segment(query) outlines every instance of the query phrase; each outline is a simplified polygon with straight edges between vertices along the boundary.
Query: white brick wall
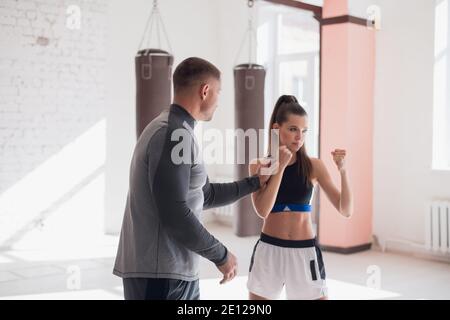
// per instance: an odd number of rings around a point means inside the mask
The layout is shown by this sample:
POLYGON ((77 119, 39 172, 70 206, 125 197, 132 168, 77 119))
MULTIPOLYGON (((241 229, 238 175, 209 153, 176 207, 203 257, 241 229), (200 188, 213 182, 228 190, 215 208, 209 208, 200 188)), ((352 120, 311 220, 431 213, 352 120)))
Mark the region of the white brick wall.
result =
POLYGON ((107 0, 71 0, 0 0, 0 195, 55 153, 105 116, 104 93, 105 37, 107 6, 107 0), (67 8, 72 5, 80 6, 81 12, 81 29, 72 30, 66 26, 68 17, 67 8))

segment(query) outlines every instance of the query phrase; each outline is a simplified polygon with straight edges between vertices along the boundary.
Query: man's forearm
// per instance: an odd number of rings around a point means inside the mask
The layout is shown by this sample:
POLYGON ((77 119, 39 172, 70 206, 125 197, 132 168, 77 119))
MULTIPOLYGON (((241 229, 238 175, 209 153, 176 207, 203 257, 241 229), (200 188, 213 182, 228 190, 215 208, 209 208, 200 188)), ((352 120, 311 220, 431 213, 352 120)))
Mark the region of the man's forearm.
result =
POLYGON ((258 175, 248 177, 241 180, 229 183, 208 183, 206 187, 205 196, 205 200, 204 209, 206 209, 228 205, 235 202, 240 199, 256 191, 260 188, 260 180, 258 175))
POLYGON ((175 239, 182 245, 218 265, 222 264, 226 260, 227 250, 225 246, 212 235, 205 228, 193 213, 186 205, 175 202, 165 201, 165 205, 161 204, 159 208, 161 213, 160 220, 165 231, 175 239))

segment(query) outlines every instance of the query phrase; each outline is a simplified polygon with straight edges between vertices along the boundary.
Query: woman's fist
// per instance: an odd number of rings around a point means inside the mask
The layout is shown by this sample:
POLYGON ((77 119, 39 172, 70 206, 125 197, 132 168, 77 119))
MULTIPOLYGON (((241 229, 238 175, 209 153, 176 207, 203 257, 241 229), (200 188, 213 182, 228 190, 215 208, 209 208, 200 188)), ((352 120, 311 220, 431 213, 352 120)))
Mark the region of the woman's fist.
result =
POLYGON ((331 152, 333 159, 336 164, 339 171, 345 168, 345 164, 346 150, 338 149, 335 150, 331 152))
POLYGON ((293 155, 293 153, 285 146, 280 146, 279 151, 279 156, 278 158, 279 164, 282 169, 286 168, 290 161, 293 155))

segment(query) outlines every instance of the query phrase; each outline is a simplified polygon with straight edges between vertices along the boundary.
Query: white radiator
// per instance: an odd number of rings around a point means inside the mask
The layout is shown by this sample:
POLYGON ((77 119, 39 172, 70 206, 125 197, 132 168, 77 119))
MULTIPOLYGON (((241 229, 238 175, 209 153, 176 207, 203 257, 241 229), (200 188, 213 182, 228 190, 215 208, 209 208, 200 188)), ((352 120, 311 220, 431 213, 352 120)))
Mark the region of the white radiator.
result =
POLYGON ((425 221, 426 248, 431 251, 439 251, 443 253, 450 253, 450 202, 442 201, 434 201, 436 202, 431 202, 427 209, 425 221))
POLYGON ((219 207, 212 209, 211 209, 214 215, 217 216, 232 217, 233 213, 233 205, 226 205, 228 206, 219 207))
MULTIPOLYGON (((213 208, 206 211, 207 215, 203 215, 207 217, 209 222, 214 222, 218 223, 232 227, 233 225, 233 220, 234 204, 231 205, 213 208)), ((220 176, 221 177, 216 177, 210 180, 211 183, 225 183, 234 181, 232 177, 228 177, 220 176)))

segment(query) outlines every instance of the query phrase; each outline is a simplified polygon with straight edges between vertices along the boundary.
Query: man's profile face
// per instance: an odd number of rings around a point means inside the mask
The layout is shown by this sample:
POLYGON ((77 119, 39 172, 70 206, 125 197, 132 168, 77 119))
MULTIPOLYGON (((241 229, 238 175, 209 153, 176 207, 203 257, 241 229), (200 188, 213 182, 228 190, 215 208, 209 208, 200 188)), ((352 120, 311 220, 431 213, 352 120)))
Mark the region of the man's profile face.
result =
POLYGON ((219 79, 211 78, 207 80, 204 86, 202 86, 202 90, 205 98, 202 100, 201 107, 202 121, 210 121, 213 117, 215 111, 218 105, 218 99, 220 94, 221 88, 221 82, 219 79))

